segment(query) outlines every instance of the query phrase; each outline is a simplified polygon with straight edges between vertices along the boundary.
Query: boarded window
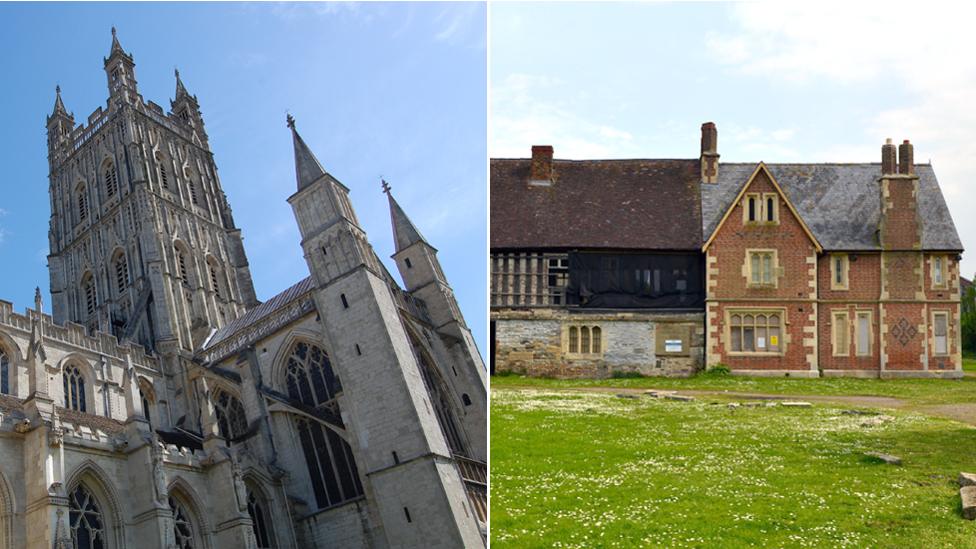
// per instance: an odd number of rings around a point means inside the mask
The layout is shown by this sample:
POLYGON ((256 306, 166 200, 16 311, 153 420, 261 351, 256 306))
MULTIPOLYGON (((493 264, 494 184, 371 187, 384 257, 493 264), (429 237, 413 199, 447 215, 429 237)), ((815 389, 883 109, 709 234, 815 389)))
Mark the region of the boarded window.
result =
POLYGON ((948 324, 948 313, 934 313, 934 320, 935 353, 939 355, 944 355, 948 354, 948 336, 947 332, 948 324))
POLYGON ((698 309, 704 306, 704 259, 698 254, 656 254, 579 252, 569 254, 569 271, 570 283, 566 290, 566 304, 594 308, 647 308, 698 309))
POLYGON ((934 263, 933 272, 933 282, 935 286, 944 286, 944 260, 942 256, 938 256, 933 259, 934 263))
POLYGON ((848 356, 850 345, 849 335, 850 329, 847 312, 834 312, 832 316, 833 320, 833 332, 834 356, 848 356))
POLYGON ((857 315, 857 329, 856 352, 858 356, 867 356, 871 354, 871 315, 867 312, 859 312, 857 315))

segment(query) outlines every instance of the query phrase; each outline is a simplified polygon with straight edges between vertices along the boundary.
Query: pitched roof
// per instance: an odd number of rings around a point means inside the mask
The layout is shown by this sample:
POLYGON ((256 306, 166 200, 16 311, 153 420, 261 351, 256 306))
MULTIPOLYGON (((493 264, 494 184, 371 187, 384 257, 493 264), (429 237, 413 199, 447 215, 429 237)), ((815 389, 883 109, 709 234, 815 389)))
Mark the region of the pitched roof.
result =
MULTIPOLYGON (((880 163, 865 163, 861 164, 765 164, 825 250, 880 250, 876 231, 880 218, 880 163)), ((962 245, 943 197, 931 165, 921 164, 915 166, 920 181, 918 202, 922 227, 922 248, 932 250, 962 251, 962 245)), ((720 163, 718 183, 701 185, 701 208, 702 230, 706 239, 710 236, 743 185, 755 169, 756 163, 720 163)))
POLYGON ((214 347, 233 336, 240 331, 256 323, 288 305, 297 299, 314 289, 314 282, 312 277, 307 277, 299 282, 229 323, 214 333, 199 352, 205 351, 214 347))
POLYGON ((702 243, 702 226, 699 199, 700 164, 698 160, 553 160, 554 182, 550 186, 528 185, 531 159, 491 159, 491 229, 490 248, 594 248, 681 250, 698 250, 702 243))

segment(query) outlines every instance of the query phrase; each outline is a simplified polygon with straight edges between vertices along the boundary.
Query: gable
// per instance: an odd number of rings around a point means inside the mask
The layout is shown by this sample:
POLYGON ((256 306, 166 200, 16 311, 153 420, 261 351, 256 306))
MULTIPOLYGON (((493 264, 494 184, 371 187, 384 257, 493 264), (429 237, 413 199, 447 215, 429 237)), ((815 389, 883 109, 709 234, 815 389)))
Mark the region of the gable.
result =
POLYGON ((708 236, 701 250, 706 251, 724 225, 733 217, 733 213, 748 195, 754 192, 761 194, 773 192, 778 198, 778 205, 779 209, 778 220, 783 219, 785 213, 794 219, 818 252, 822 252, 823 248, 795 208, 789 198, 779 185, 764 163, 760 162, 755 168, 752 173, 742 185, 734 198, 728 203, 722 216, 708 236))
MULTIPOLYGON (((880 190, 879 181, 881 170, 880 163, 858 164, 766 164, 767 168, 823 248, 829 250, 868 251, 880 249, 876 232, 880 219, 880 190)), ((922 247, 926 250, 959 251, 963 248, 933 169, 930 164, 916 164, 916 172, 919 177, 919 191, 918 204, 922 226, 922 247)), ((721 163, 718 183, 701 185, 703 235, 711 235, 736 197, 742 183, 754 171, 755 165, 743 163, 721 163)))

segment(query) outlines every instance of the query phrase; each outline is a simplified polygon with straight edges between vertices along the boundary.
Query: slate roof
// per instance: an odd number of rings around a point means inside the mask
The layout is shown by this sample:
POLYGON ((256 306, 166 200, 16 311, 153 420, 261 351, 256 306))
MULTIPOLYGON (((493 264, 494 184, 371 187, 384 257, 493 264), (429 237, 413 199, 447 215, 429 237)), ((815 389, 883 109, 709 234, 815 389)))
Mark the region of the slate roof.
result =
POLYGON ((201 352, 211 348, 234 335, 239 331, 273 314, 282 308, 314 289, 314 282, 311 277, 307 277, 294 285, 236 319, 217 331, 206 343, 201 352))
POLYGON ((490 248, 602 248, 625 249, 688 250, 700 249, 702 242, 699 196, 700 166, 698 160, 553 160, 554 182, 551 186, 528 185, 530 159, 491 159, 490 248))
MULTIPOLYGON (((880 218, 880 163, 857 164, 765 164, 819 242, 825 250, 880 250, 876 232, 880 218)), ((915 169, 920 179, 919 204, 922 227, 922 248, 928 250, 961 251, 963 247, 941 192, 931 164, 918 164, 915 169)), ((702 230, 707 239, 756 167, 758 163, 720 163, 718 183, 701 185, 701 200, 702 230)))

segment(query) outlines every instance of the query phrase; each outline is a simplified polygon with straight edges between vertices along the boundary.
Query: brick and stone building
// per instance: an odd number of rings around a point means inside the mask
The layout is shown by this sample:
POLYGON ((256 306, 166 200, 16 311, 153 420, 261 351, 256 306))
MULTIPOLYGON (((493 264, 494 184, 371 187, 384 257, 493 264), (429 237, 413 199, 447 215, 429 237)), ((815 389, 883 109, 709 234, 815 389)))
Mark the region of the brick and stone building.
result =
POLYGON ((10 303, 0 303, 0 547, 113 549, 351 547, 480 547, 486 545, 486 371, 434 250, 387 190, 396 244, 395 258, 404 289, 383 266, 357 220, 347 188, 323 169, 288 117, 295 150, 297 191, 288 198, 300 229, 310 275, 263 304, 256 299, 241 236, 221 187, 198 102, 177 75, 176 94, 169 111, 139 96, 133 57, 123 49, 113 30, 111 50, 104 63, 110 93, 107 103, 78 125, 58 92, 48 121, 51 211, 49 264, 53 314, 45 314, 39 290, 33 308, 18 315, 10 303))
MULTIPOLYGON (((648 374, 662 358, 657 318, 645 317, 642 335, 615 340, 606 337, 601 352, 613 356, 643 347, 648 350, 635 365, 625 367, 594 357, 585 364, 559 351, 568 345, 567 326, 577 322, 602 331, 618 319, 650 314, 651 308, 619 305, 599 311, 582 303, 525 303, 523 286, 510 282, 524 272, 519 258, 551 242, 554 236, 538 229, 544 224, 561 237, 561 250, 568 254, 570 288, 582 274, 573 269, 573 258, 592 248, 626 242, 630 250, 691 249, 690 236, 702 238, 695 246, 704 265, 701 325, 703 357, 697 364, 728 366, 734 373, 754 375, 896 377, 961 377, 959 260, 962 246, 931 165, 915 165, 912 143, 882 145, 882 163, 844 164, 719 163, 716 125, 703 124, 700 157, 694 160, 547 161, 551 148, 534 149, 533 160, 492 160, 492 368, 544 375, 607 375, 633 369, 648 374), (547 162, 553 169, 542 194, 535 182, 535 164, 547 162), (633 166, 632 176, 624 185, 610 174, 623 164, 633 166), (667 229, 650 230, 646 224, 661 218, 673 220, 667 229), (680 175, 654 169, 663 164, 686 166, 680 175), (676 200, 674 193, 690 187, 695 200, 676 200), (588 167, 584 182, 573 182, 578 165, 588 167), (576 193, 561 188, 564 169, 576 193), (510 213, 505 204, 518 196, 524 201, 510 213), (683 225, 687 219, 700 222, 697 232, 683 225), (551 325, 531 324, 543 318, 551 325)), ((622 280, 639 279, 641 273, 611 262, 605 272, 622 280)))

